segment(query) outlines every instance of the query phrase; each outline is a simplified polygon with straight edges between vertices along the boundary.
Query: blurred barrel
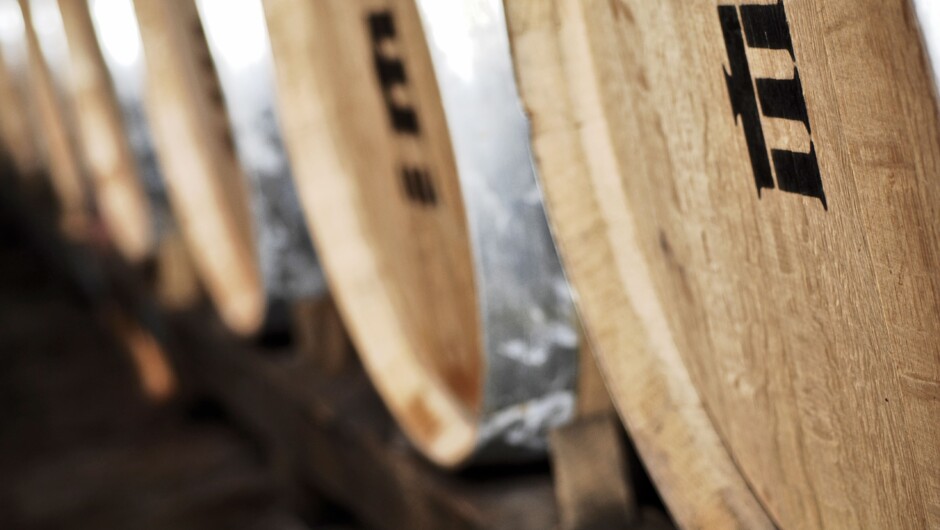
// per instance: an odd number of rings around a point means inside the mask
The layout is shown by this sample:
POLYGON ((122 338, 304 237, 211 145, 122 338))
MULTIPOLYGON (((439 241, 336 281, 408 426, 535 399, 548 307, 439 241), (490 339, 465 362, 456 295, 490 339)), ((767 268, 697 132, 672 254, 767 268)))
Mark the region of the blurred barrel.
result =
POLYGON ((566 264, 610 389, 647 465, 678 522, 687 527, 765 527, 755 496, 775 523, 785 528, 923 528, 940 526, 940 186, 940 132, 934 81, 917 26, 937 28, 937 20, 917 20, 908 0, 648 1, 506 0, 523 97, 532 115, 535 150, 547 201, 566 264))
POLYGON ((289 315, 283 310, 289 301, 320 294, 324 286, 295 195, 286 156, 281 145, 272 97, 273 86, 269 47, 260 8, 252 15, 249 2, 230 2, 226 6, 228 17, 218 17, 218 6, 208 2, 202 8, 216 17, 206 19, 215 50, 211 47, 194 0, 136 0, 135 5, 142 36, 147 67, 147 109, 154 134, 156 149, 165 172, 167 192, 199 273, 227 325, 245 336, 288 324, 289 315))
MULTIPOLYGON (((261 0, 195 0, 231 126, 237 156, 246 179, 254 244, 270 312, 277 311, 273 306, 325 294, 325 281, 305 221, 281 133, 275 94, 275 81, 270 43, 261 0)), ((288 313, 282 312, 279 317, 284 318, 288 313)))
POLYGON ((286 142, 294 165, 302 200, 333 291, 372 380, 409 436, 428 457, 442 465, 529 458, 544 451, 546 431, 570 419, 577 407, 578 335, 572 301, 547 227, 529 153, 527 126, 515 89, 505 28, 500 10, 481 4, 477 13, 452 12, 447 2, 427 1, 267 0, 265 6, 273 44, 286 142))
POLYGON ((5 155, 12 163, 19 176, 30 181, 33 185, 43 167, 42 148, 38 134, 38 113, 36 98, 31 89, 29 79, 29 57, 24 20, 17 0, 1 0, 0 5, 0 137, 5 155))
POLYGON ((146 69, 140 32, 132 0, 88 0, 88 6, 98 45, 106 67, 111 89, 116 97, 126 139, 132 152, 135 169, 146 195, 150 213, 150 224, 154 241, 155 285, 159 300, 169 307, 182 308, 192 306, 198 297, 198 283, 188 251, 182 240, 168 201, 164 176, 156 155, 152 130, 145 110, 146 69))
MULTIPOLYGON (((123 155, 128 146, 132 157, 133 168, 124 171, 137 177, 146 195, 150 214, 151 231, 155 244, 159 244, 173 224, 167 199, 164 181, 154 149, 152 134, 145 112, 144 101, 146 74, 141 40, 132 0, 86 0, 96 42, 106 70, 102 76, 107 82, 107 87, 100 90, 102 94, 113 95, 123 134, 119 144, 123 155)), ((107 111, 99 113, 105 115, 110 127, 116 129, 113 103, 107 103, 107 111)), ((79 5, 71 9, 82 9, 79 5)))
POLYGON ((86 1, 30 0, 33 22, 44 59, 59 95, 66 127, 74 127, 73 140, 80 170, 87 170, 98 211, 116 247, 129 261, 138 262, 153 252, 153 237, 150 213, 121 117, 119 106, 97 42, 86 1))
POLYGON ((30 85, 36 100, 39 129, 46 151, 51 187, 56 197, 61 228, 68 238, 83 239, 87 237, 92 226, 94 203, 92 199, 90 182, 81 158, 74 118, 69 108, 68 49, 62 19, 55 0, 18 0, 26 30, 30 75, 30 85))

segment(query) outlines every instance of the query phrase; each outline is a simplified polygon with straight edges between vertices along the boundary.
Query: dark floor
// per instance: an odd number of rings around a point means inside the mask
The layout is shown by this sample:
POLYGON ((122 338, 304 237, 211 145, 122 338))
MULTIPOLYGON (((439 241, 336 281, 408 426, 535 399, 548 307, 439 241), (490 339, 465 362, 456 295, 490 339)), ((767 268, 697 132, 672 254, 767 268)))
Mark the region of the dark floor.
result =
POLYGON ((0 226, 0 482, 0 529, 285 529, 302 529, 307 527, 291 509, 248 437, 215 415, 172 399, 160 405, 145 395, 132 361, 94 312, 62 278, 55 277, 12 231, 0 226))

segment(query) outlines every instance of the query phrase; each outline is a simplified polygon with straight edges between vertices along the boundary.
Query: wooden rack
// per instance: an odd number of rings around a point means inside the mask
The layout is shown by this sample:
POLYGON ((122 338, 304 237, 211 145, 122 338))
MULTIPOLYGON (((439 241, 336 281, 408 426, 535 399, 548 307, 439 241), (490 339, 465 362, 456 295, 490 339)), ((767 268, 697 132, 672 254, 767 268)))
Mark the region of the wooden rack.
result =
MULTIPOLYGON (((199 308, 173 312, 159 307, 142 271, 130 268, 113 253, 66 241, 56 233, 51 217, 9 193, 0 193, 0 206, 26 233, 30 241, 50 262, 58 265, 95 304, 140 322, 163 345, 178 376, 181 395, 216 399, 238 423, 255 437, 279 479, 298 495, 312 488, 348 510, 366 526, 390 530, 403 528, 494 529, 672 528, 662 509, 638 509, 626 468, 628 462, 619 421, 610 414, 584 420, 554 435, 552 462, 510 467, 496 466, 451 473, 432 465, 412 449, 380 400, 359 365, 329 301, 306 307, 306 318, 319 333, 318 337, 296 337, 293 344, 261 346, 233 337, 206 304, 199 308), (595 441, 578 450, 584 435, 595 441), (553 481, 552 468, 565 479, 553 481)), ((16 186, 9 178, 0 178, 0 189, 11 190, 16 186)))

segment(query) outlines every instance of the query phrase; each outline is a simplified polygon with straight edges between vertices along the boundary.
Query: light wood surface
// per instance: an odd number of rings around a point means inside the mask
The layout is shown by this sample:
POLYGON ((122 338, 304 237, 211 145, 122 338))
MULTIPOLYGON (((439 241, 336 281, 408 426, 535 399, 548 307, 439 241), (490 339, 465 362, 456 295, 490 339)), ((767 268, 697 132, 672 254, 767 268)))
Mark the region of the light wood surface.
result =
POLYGON ((29 60, 26 37, 26 29, 17 0, 5 0, 0 3, 0 15, 2 22, 0 29, 0 110, 0 136, 6 156, 10 158, 18 174, 31 185, 35 184, 43 165, 43 155, 38 133, 38 112, 36 98, 30 88, 29 60))
POLYGON ((499 12, 487 6, 476 20, 461 5, 448 20, 446 12, 414 0, 323 1, 265 0, 277 71, 285 137, 311 229, 321 254, 331 290, 373 381, 410 438, 434 462, 451 467, 477 459, 530 458, 546 448, 545 432, 581 412, 604 410, 606 392, 584 362, 578 387, 578 338, 568 291, 545 222, 526 141, 517 141, 526 128, 515 96, 505 35, 467 51, 479 77, 462 86, 448 47, 441 47, 440 32, 455 22, 467 33, 491 33, 503 23, 499 12), (494 107, 520 119, 505 131, 474 117, 493 114, 494 107), (481 164, 468 163, 468 143, 489 146, 488 159, 481 164), (497 105, 479 109, 480 94, 497 94, 497 105))
POLYGON ((454 464, 473 449, 474 414, 481 402, 481 365, 479 327, 467 227, 446 127, 441 112, 430 103, 438 100, 426 48, 422 48, 420 24, 413 3, 370 0, 364 2, 272 0, 265 3, 278 73, 285 139, 293 161, 301 197, 335 297, 376 382, 408 432, 437 461, 454 464), (373 47, 369 31, 369 14, 387 12, 395 6, 398 38, 380 43, 391 56, 411 55, 420 59, 408 62, 410 84, 393 96, 406 105, 413 105, 421 121, 421 135, 395 134, 373 66, 373 47), (435 200, 430 204, 410 197, 400 175, 405 164, 415 164, 432 174, 435 200))
POLYGON ((147 66, 147 105, 158 156, 165 175, 168 194, 176 219, 204 285, 226 323, 236 332, 248 335, 258 332, 264 321, 266 303, 252 244, 244 181, 236 162, 228 125, 204 36, 193 0, 137 0, 135 4, 140 26, 147 66))
POLYGON ((175 228, 167 230, 161 238, 154 261, 155 267, 154 289, 156 297, 163 307, 173 310, 182 310, 192 308, 200 302, 204 294, 188 248, 180 232, 175 228))
POLYGON ((555 0, 545 3, 506 1, 525 102, 531 114, 538 162, 556 234, 616 404, 676 519, 685 527, 767 527, 755 496, 775 522, 785 528, 934 528, 940 526, 940 229, 940 203, 940 135, 934 89, 911 8, 905 0, 799 0, 765 2, 555 0), (810 153, 815 153, 819 177, 816 181, 810 153))
POLYGON ((202 28, 211 54, 212 68, 218 83, 242 175, 249 206, 249 216, 255 250, 263 285, 271 307, 265 330, 272 330, 287 323, 278 308, 324 296, 326 284, 308 231, 282 136, 276 98, 273 59, 261 0, 196 0, 202 28))
POLYGON ((559 530, 581 530, 611 528, 634 528, 640 526, 639 508, 633 486, 629 480, 629 463, 625 449, 621 423, 614 412, 610 410, 605 413, 589 416, 555 430, 551 435, 552 472, 560 514, 559 530))
POLYGON ((30 84, 36 99, 40 132, 45 146, 51 185, 58 203, 61 227, 71 239, 87 237, 92 221, 90 192, 74 136, 75 131, 70 130, 65 105, 56 89, 50 72, 41 52, 33 24, 28 0, 19 0, 25 23, 30 65, 30 84))
POLYGON ((21 176, 33 172, 31 168, 36 167, 38 160, 36 156, 29 132, 30 122, 26 112, 28 108, 24 95, 17 90, 15 74, 10 67, 5 56, 5 50, 0 46, 0 96, 0 107, 3 111, 0 115, 0 135, 2 135, 2 151, 5 161, 11 162, 21 176))
POLYGON ((71 99, 83 155, 94 183, 95 193, 100 214, 120 253, 131 262, 137 262, 153 254, 155 247, 154 223, 121 117, 119 106, 94 33, 87 1, 59 0, 59 6, 69 46, 70 63, 71 99))

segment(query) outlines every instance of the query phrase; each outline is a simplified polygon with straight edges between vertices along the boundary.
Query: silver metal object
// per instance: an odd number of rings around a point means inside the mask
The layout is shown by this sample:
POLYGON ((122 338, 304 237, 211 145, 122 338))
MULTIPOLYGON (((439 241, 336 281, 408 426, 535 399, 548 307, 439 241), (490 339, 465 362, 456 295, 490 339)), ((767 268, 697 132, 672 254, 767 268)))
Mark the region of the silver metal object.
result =
POLYGON ((273 60, 261 0, 197 0, 197 7, 220 83, 227 111, 232 125, 238 158, 247 177, 253 220, 253 228, 263 281, 269 297, 278 300, 288 300, 321 295, 326 291, 325 281, 307 229, 280 131, 274 94, 273 60))
POLYGON ((137 170, 148 198, 152 214, 154 232, 158 238, 165 234, 172 220, 165 185, 156 154, 152 135, 146 115, 145 102, 146 72, 141 35, 132 0, 88 0, 94 30, 120 109, 124 125, 133 153, 137 170))
POLYGON ((579 339, 576 312, 548 225, 531 152, 529 123, 522 109, 515 79, 502 0, 416 0, 429 47, 453 146, 471 236, 486 355, 483 404, 478 436, 478 460, 502 459, 544 453, 548 430, 569 421, 575 413, 579 339))

